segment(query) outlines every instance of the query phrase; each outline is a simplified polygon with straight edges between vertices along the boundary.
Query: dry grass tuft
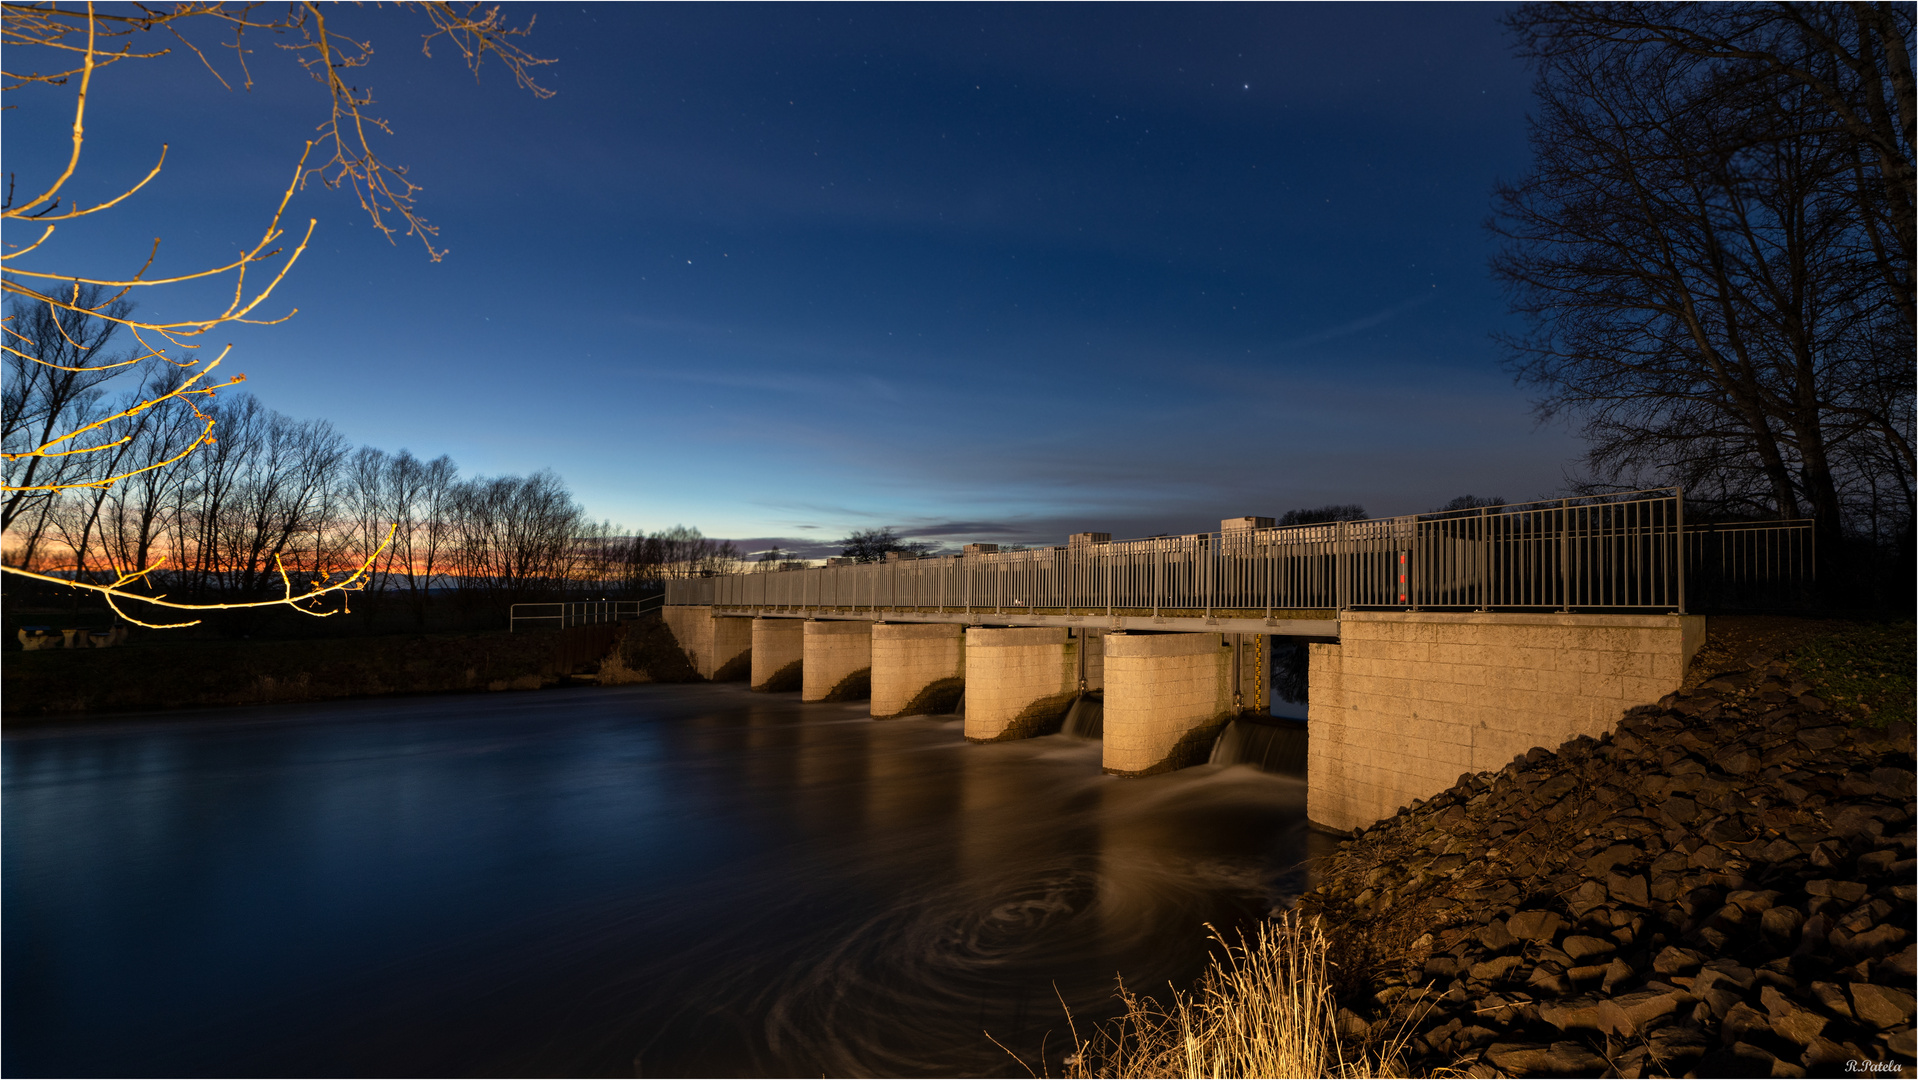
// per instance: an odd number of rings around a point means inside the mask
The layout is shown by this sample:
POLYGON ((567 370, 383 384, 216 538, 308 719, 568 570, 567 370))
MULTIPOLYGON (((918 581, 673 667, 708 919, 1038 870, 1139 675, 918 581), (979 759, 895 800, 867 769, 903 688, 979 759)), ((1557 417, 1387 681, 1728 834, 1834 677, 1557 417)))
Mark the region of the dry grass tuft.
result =
POLYGON ((1336 1006, 1327 975, 1327 941, 1317 920, 1287 912, 1233 944, 1215 935, 1225 955, 1214 960, 1192 994, 1174 992, 1169 1007, 1120 987, 1125 1013, 1104 1026, 1089 1040, 1079 1039, 1075 1026, 1076 1052, 1066 1060, 1068 1077, 1372 1077, 1401 1075, 1404 1035, 1380 1043, 1355 1034, 1342 1037, 1336 1006))

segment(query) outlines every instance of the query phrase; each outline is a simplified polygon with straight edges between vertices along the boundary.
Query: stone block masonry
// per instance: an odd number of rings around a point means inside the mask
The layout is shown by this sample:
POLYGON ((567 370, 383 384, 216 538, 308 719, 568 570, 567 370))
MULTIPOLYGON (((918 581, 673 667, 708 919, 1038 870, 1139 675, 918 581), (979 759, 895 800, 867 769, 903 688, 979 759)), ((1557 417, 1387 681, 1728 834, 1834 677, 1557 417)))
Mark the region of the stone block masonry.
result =
POLYGON ((1463 774, 1497 769, 1534 747, 1559 745, 1580 735, 1596 736, 1612 730, 1626 709, 1651 703, 1679 688, 1689 659, 1704 640, 1703 616, 1383 612, 1345 612, 1339 645, 1310 645, 1308 731, 1308 818, 1340 831, 1368 825, 1451 786, 1463 774))
POLYGON ((713 681, 745 680, 750 675, 753 619, 741 617, 716 617, 708 606, 668 606, 663 609, 664 620, 689 663, 701 677, 713 681))
POLYGON ((1093 629, 1081 629, 1076 632, 1078 641, 1084 650, 1084 670, 1087 690, 1097 692, 1104 688, 1104 639, 1105 631, 1093 629))
POLYGON ((757 618, 752 621, 751 671, 750 685, 753 691, 772 692, 799 690, 802 684, 804 621, 799 619, 775 619, 757 618))
POLYGON ((1065 627, 1007 628, 970 628, 966 634, 965 737, 978 743, 1023 738, 1057 732, 1078 692, 1078 645, 1065 627))
POLYGON ((1105 635, 1103 765, 1106 772, 1129 776, 1149 775, 1205 761, 1214 737, 1235 712, 1231 649, 1218 633, 1114 633, 1105 635))
POLYGON ((962 627, 956 624, 897 624, 877 624, 872 628, 871 657, 871 715, 877 719, 953 712, 964 692, 966 650, 962 627))
POLYGON ((872 656, 872 623, 860 621, 828 621, 808 620, 803 623, 803 654, 802 701, 809 702, 862 700, 870 696, 872 656))

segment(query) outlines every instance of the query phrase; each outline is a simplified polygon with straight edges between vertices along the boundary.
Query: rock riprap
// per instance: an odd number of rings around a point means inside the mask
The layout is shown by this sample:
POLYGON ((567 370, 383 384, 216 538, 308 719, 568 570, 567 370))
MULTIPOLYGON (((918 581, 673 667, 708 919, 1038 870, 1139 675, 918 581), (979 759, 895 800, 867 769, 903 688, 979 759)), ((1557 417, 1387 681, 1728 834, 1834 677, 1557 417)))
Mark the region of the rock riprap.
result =
POLYGON ((1351 1034, 1406 1035, 1413 1069, 1457 1069, 1468 1075, 1863 1075, 1854 1063, 1891 1063, 1889 1074, 1911 1076, 1914 1053, 1914 788, 1912 727, 1855 727, 1776 666, 1721 676, 1625 715, 1614 734, 1531 751, 1498 772, 1462 776, 1455 787, 1356 834, 1320 863, 1320 885, 1300 903, 1325 917, 1342 968, 1342 1027, 1351 1034))

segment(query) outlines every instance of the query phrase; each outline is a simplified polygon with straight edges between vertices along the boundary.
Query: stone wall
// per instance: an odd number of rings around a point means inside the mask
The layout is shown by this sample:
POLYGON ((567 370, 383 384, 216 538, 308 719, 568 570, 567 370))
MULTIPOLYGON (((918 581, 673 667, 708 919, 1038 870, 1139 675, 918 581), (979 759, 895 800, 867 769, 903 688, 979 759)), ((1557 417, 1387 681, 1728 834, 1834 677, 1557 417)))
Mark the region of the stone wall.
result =
POLYGON ((1069 639, 1066 628, 973 628, 966 631, 967 668, 965 736, 972 741, 996 741, 1056 733, 1078 692, 1077 643, 1069 639))
POLYGON ((966 650, 962 627, 956 624, 932 623, 875 624, 871 639, 871 715, 876 719, 952 712, 964 690, 966 650))
POLYGON ((1105 636, 1103 764, 1106 772, 1122 775, 1146 775, 1204 762, 1214 737, 1235 711, 1231 673, 1232 652, 1218 633, 1112 633, 1105 636))
POLYGON ((1365 826, 1449 787, 1463 774, 1497 769, 1534 747, 1559 745, 1579 735, 1597 736, 1614 728, 1625 709, 1651 703, 1679 688, 1688 659, 1704 640, 1703 616, 1379 612, 1345 612, 1339 645, 1311 645, 1309 680, 1308 816, 1316 823, 1341 830, 1365 826))
POLYGON ((752 626, 751 689, 763 692, 791 691, 801 688, 802 676, 804 620, 795 619, 777 619, 755 618, 752 626))
POLYGON ((861 700, 870 696, 873 624, 862 621, 806 620, 803 625, 802 702, 861 700))
POLYGON ((753 619, 740 617, 716 617, 708 606, 676 606, 663 607, 663 618, 689 662, 702 678, 715 681, 727 681, 747 678, 750 673, 753 619))

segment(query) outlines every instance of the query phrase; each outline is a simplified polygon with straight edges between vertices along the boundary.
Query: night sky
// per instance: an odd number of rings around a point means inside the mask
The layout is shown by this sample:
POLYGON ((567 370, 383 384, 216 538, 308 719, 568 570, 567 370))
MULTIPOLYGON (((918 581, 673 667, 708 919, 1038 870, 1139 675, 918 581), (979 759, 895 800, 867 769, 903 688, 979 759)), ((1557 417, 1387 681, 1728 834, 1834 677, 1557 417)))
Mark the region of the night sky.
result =
MULTIPOLYGON (((387 245, 344 193, 309 188, 292 213, 321 220, 314 246, 269 307, 300 309, 289 324, 229 334, 251 391, 283 413, 331 419, 352 441, 454 458, 467 475, 557 469, 592 515, 647 530, 685 522, 710 534, 801 547, 881 524, 930 540, 1053 543, 1080 529, 1130 536, 1217 528, 1219 518, 1354 501, 1376 515, 1428 510, 1464 492, 1519 500, 1555 493, 1579 443, 1560 427, 1537 427, 1492 335, 1517 328, 1485 270, 1490 186, 1525 170, 1529 78, 1487 5, 553 6, 507 8, 538 19, 528 49, 558 61, 538 76, 557 96, 537 101, 491 65, 477 85, 449 49, 422 59, 412 17, 388 10, 337 13, 378 49, 363 77, 396 132, 379 149, 409 168, 449 255, 434 265, 415 240, 387 245)), ((255 42, 253 91, 225 90, 187 54, 100 74, 78 192, 92 198, 138 179, 164 140, 173 145, 162 177, 114 213, 64 228, 38 267, 105 276, 130 273, 160 235, 163 273, 226 257, 256 237, 326 101, 321 90, 265 41, 255 42)), ((69 95, 18 91, 4 130, 6 169, 37 190, 64 155, 69 95)), ((179 290, 145 297, 142 315, 176 316, 201 306, 179 290)))

